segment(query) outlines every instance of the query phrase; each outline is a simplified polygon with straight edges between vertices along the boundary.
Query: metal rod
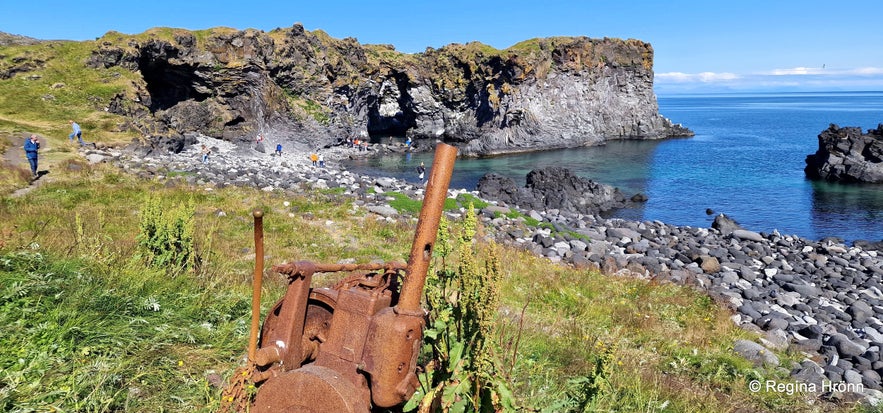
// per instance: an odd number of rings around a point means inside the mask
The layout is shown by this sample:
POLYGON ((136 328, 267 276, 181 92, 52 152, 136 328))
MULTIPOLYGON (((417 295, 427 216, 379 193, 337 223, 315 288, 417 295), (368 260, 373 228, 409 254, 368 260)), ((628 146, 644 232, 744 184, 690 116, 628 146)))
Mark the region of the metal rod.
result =
POLYGON ((307 271, 315 273, 334 272, 370 271, 383 270, 393 271, 406 269, 406 264, 399 262, 376 263, 354 264, 327 264, 315 263, 304 261, 298 261, 285 264, 276 265, 271 269, 275 272, 293 277, 300 276, 303 272, 307 271))
POLYGON ((436 237, 442 212, 450 183, 458 148, 440 142, 436 149, 431 171, 418 221, 417 228, 408 261, 405 280, 403 284, 396 310, 401 313, 411 313, 420 311, 420 303, 436 237))
POLYGON ((262 278, 264 267, 263 233, 262 222, 263 212, 260 210, 253 211, 254 223, 255 261, 252 304, 252 316, 248 352, 248 358, 251 363, 255 362, 258 337, 258 333, 260 326, 260 315, 261 311, 260 306, 262 283, 262 278))

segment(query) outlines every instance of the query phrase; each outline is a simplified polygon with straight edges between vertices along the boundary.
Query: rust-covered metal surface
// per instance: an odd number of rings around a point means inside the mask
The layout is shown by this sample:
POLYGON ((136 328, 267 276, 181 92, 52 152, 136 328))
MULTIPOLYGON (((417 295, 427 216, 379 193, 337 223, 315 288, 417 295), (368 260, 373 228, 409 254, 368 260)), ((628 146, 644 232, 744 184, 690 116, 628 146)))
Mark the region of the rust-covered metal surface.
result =
POLYGON ((409 400, 417 385, 417 358, 422 340, 425 313, 420 303, 457 151, 453 146, 438 144, 409 258, 407 263, 357 264, 322 264, 300 261, 274 266, 273 270, 288 277, 289 285, 284 297, 274 305, 263 324, 259 346, 248 355, 255 367, 252 379, 260 385, 251 412, 368 412, 372 409, 393 407, 409 400), (333 288, 311 288, 312 275, 322 272, 352 272, 333 288))

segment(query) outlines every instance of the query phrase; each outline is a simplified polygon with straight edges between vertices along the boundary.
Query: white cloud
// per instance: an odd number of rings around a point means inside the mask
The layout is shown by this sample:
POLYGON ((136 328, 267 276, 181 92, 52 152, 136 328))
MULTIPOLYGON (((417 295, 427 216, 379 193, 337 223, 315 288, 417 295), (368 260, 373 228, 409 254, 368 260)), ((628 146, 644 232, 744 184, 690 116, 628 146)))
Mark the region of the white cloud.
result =
POLYGON ((760 73, 760 75, 784 76, 797 75, 840 76, 878 75, 883 74, 883 68, 868 67, 847 69, 822 67, 818 68, 796 67, 797 68, 783 69, 774 69, 773 71, 766 73, 760 73))
POLYGON ((856 68, 794 67, 796 68, 776 69, 765 72, 746 74, 740 74, 725 72, 713 72, 689 73, 677 72, 659 73, 655 75, 655 89, 659 92, 691 92, 762 91, 782 91, 786 90, 799 91, 834 91, 841 90, 864 91, 881 90, 883 83, 883 68, 870 67, 856 68))
POLYGON ((883 74, 883 68, 865 67, 867 68, 860 68, 854 69, 854 73, 858 75, 879 75, 883 74))
POLYGON ((725 73, 705 72, 694 74, 690 74, 679 72, 671 72, 667 73, 660 73, 655 75, 656 79, 660 79, 664 81, 668 81, 676 83, 691 83, 696 82, 709 83, 713 83, 725 81, 730 81, 738 79, 739 75, 732 73, 725 73))
POLYGON ((798 68, 784 69, 775 69, 769 74, 775 76, 801 75, 816 74, 824 74, 824 69, 820 68, 816 68, 796 67, 798 68))

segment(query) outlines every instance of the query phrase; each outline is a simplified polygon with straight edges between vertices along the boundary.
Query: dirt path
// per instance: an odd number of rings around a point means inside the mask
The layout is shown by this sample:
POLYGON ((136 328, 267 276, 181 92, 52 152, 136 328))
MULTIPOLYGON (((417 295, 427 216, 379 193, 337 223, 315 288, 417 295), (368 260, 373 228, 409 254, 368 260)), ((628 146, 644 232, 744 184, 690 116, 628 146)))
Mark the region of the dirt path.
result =
POLYGON ((19 166, 27 161, 24 157, 22 148, 23 142, 16 142, 15 138, 11 136, 6 136, 5 139, 11 144, 3 154, 2 158, 4 163, 9 164, 13 166, 19 166))
MULTIPOLYGON (((24 155, 23 148, 23 137, 20 139, 14 136, 6 136, 5 138, 11 145, 2 153, 2 163, 14 167, 21 167, 29 170, 28 163, 24 155)), ((23 196, 44 183, 48 177, 44 174, 41 178, 30 182, 28 186, 19 189, 13 192, 10 196, 14 198, 23 196)), ((46 145, 45 140, 41 140, 41 150, 46 149, 46 145)))

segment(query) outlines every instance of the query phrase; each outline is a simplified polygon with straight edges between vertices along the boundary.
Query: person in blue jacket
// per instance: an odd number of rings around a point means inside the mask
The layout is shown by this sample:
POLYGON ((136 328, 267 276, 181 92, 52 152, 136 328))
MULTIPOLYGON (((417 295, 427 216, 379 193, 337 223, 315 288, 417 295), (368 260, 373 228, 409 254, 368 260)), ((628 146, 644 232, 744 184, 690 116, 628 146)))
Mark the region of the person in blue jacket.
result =
POLYGON ((36 135, 32 134, 24 143, 24 149, 26 156, 29 161, 33 179, 34 178, 35 180, 38 176, 37 172, 38 164, 38 150, 40 146, 39 140, 38 140, 36 135))
POLYGON ((72 128, 72 132, 69 136, 69 139, 72 143, 73 141, 74 136, 76 136, 79 142, 80 146, 84 146, 84 142, 82 138, 82 132, 80 127, 77 123, 72 120, 69 120, 69 124, 70 123, 72 128))

